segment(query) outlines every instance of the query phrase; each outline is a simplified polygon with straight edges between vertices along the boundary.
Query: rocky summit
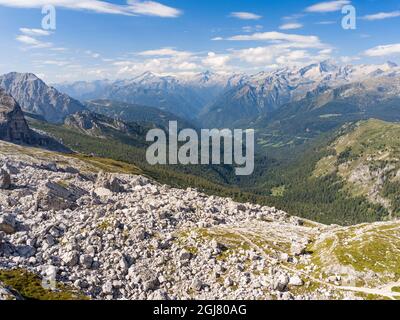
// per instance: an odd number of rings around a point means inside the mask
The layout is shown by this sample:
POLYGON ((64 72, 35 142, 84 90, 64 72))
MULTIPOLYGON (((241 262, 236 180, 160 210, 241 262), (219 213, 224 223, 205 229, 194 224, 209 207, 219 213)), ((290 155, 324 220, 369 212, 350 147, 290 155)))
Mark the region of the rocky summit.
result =
POLYGON ((394 299, 400 295, 396 290, 399 273, 398 253, 399 245, 399 222, 385 222, 348 227, 328 226, 297 218, 275 208, 245 203, 236 203, 232 199, 206 195, 194 189, 175 189, 155 182, 143 176, 118 172, 118 164, 114 167, 70 155, 66 155, 0 142, 0 164, 10 177, 11 185, 0 192, 0 298, 17 299, 30 297, 29 283, 23 279, 37 279, 54 285, 40 291, 45 295, 53 294, 96 299, 280 299, 284 300, 333 299, 366 299, 372 296, 394 299), (374 253, 373 246, 378 246, 387 254, 377 257, 374 253), (11 279, 19 279, 17 287, 11 279))
POLYGON ((34 139, 22 112, 21 108, 17 102, 10 96, 6 94, 5 90, 0 88, 0 139, 13 142, 26 143, 32 143, 34 139))
POLYGON ((19 104, 23 110, 23 111, 44 117, 47 121, 61 124, 66 116, 85 109, 81 103, 60 92, 44 83, 44 82, 33 74, 27 73, 16 73, 14 72, 0 76, 0 87, 6 90, 9 95, 12 95, 19 104))

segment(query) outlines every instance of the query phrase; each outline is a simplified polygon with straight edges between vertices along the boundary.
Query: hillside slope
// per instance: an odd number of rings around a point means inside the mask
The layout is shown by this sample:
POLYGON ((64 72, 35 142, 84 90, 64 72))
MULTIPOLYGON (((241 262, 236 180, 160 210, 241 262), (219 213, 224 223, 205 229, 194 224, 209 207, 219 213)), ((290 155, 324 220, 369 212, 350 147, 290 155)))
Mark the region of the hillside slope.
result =
POLYGON ((314 171, 314 175, 320 177, 336 172, 345 182, 344 188, 351 192, 355 196, 364 196, 374 203, 382 205, 390 212, 392 216, 400 216, 400 165, 399 161, 400 157, 400 124, 371 119, 343 128, 343 133, 327 148, 334 150, 334 154, 323 158, 319 161, 314 171))

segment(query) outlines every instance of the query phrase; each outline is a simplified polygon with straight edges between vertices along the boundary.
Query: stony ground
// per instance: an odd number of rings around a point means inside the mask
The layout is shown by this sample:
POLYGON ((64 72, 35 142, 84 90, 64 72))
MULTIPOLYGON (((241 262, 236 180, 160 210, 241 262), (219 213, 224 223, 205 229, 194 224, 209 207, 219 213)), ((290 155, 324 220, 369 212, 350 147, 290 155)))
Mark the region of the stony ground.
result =
MULTIPOLYGON (((361 257, 357 268, 338 251, 338 244, 342 249, 360 239, 344 238, 357 230, 335 226, 326 226, 293 217, 277 209, 250 204, 240 204, 226 198, 205 195, 193 189, 181 190, 158 184, 141 175, 99 172, 99 167, 109 169, 111 164, 96 164, 76 158, 0 142, 0 279, 0 299, 20 299, 32 290, 25 288, 24 275, 15 286, 16 274, 24 272, 38 276, 53 292, 67 291, 85 295, 92 299, 328 299, 395 298, 400 266, 395 255, 390 268, 374 270, 374 262, 365 267, 361 263, 365 256, 361 257)), ((397 222, 370 225, 370 230, 376 228, 399 229, 397 222)), ((399 249, 394 241, 387 251, 399 249)))

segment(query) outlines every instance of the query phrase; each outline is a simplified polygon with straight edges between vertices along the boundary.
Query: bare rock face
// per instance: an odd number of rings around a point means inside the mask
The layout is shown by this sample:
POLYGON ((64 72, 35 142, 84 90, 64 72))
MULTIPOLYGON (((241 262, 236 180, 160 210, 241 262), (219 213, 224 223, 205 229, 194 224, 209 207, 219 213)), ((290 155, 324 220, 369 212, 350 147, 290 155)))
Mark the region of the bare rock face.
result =
POLYGON ((55 89, 47 85, 33 74, 25 73, 10 73, 0 77, 0 87, 4 88, 8 94, 12 95, 22 108, 24 111, 43 116, 47 121, 55 123, 61 123, 67 115, 83 110, 85 108, 82 104, 66 95, 59 92, 55 89))
POLYGON ((0 139, 12 142, 19 143, 25 143, 29 144, 34 142, 34 136, 29 127, 24 117, 24 115, 18 103, 2 89, 0 87, 0 139))
POLYGON ((57 183, 52 182, 48 182, 37 191, 36 201, 37 209, 46 211, 51 210, 57 210, 74 209, 77 207, 76 200, 86 193, 79 188, 72 186, 65 187, 57 183))
POLYGON ((16 232, 17 224, 17 223, 14 216, 10 215, 6 215, 2 214, 1 216, 0 214, 0 232, 4 232, 7 234, 12 234, 16 232))

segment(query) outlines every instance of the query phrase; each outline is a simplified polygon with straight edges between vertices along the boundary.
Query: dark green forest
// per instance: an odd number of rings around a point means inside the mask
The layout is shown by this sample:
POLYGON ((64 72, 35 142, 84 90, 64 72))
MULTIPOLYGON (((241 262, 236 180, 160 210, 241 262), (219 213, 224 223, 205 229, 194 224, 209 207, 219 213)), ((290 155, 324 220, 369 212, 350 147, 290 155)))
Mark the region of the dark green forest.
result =
MULTIPOLYGON (((232 198, 240 202, 251 202, 263 205, 274 206, 291 214, 327 224, 351 225, 356 223, 378 221, 385 219, 390 214, 382 207, 371 203, 362 197, 355 198, 343 191, 343 183, 335 173, 321 178, 312 177, 312 173, 317 162, 332 151, 328 151, 326 147, 337 135, 336 131, 324 135, 316 140, 305 145, 266 152, 257 155, 254 175, 239 178, 235 176, 233 166, 184 166, 180 165, 152 166, 148 165, 145 159, 145 149, 135 146, 135 143, 129 144, 129 140, 125 137, 106 139, 89 136, 66 127, 55 126, 44 122, 34 121, 30 124, 36 128, 47 132, 76 152, 94 156, 108 158, 136 165, 148 176, 162 183, 181 188, 194 187, 208 194, 213 194, 232 198)), ((389 196, 395 199, 400 208, 400 200, 397 195, 400 185, 387 185, 384 190, 389 196)), ((351 157, 351 153, 347 152, 338 157, 340 162, 344 158, 351 157)))

